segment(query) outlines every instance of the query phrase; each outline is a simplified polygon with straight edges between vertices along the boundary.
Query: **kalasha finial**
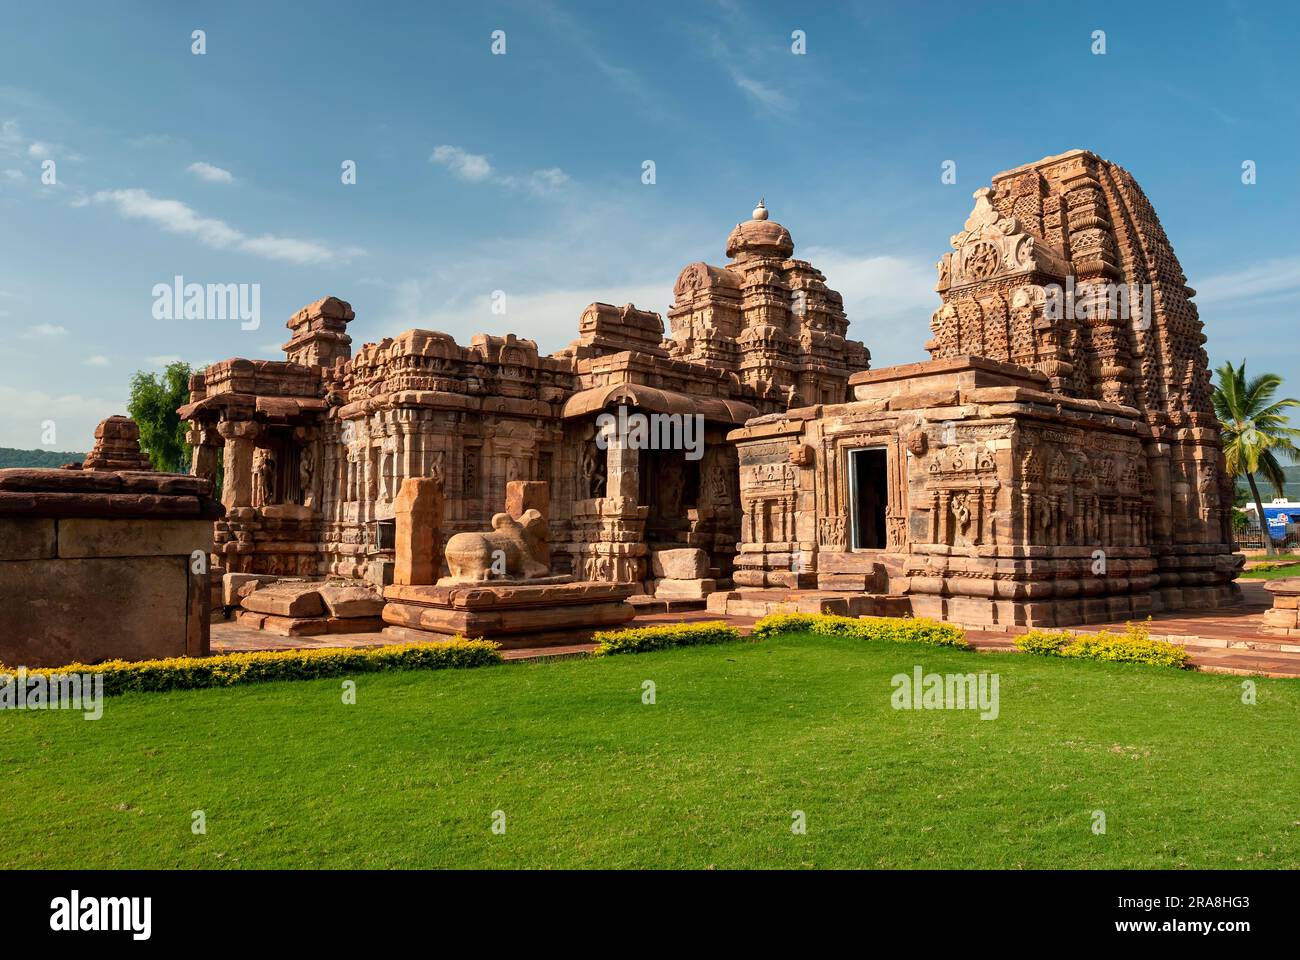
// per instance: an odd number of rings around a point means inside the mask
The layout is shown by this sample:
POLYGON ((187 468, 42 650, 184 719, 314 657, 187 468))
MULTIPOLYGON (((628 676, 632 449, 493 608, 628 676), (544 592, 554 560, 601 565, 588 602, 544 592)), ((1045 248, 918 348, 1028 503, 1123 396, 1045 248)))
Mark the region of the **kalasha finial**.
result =
POLYGON ((760 198, 757 206, 752 213, 752 219, 761 221, 768 219, 768 211, 765 205, 764 199, 760 198))

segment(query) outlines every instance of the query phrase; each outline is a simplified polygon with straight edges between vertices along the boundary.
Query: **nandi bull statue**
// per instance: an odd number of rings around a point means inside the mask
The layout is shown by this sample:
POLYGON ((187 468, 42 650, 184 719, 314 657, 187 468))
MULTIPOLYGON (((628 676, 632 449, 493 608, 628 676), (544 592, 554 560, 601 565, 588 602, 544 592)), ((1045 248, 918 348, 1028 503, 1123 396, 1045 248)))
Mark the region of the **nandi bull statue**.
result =
POLYGON ((539 510, 528 509, 516 520, 507 513, 497 513, 491 518, 492 531, 458 533, 448 539, 445 550, 445 556, 451 575, 438 581, 439 586, 468 583, 479 583, 497 580, 533 580, 551 577, 550 568, 544 560, 549 533, 546 521, 539 510))

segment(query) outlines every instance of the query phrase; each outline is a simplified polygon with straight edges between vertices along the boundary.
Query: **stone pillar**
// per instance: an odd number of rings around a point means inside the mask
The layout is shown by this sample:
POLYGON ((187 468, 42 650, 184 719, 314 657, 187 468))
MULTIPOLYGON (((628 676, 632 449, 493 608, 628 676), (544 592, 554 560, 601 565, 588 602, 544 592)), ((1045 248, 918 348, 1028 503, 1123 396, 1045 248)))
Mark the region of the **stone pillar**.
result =
MULTIPOLYGON (((506 494, 505 503, 506 511, 514 520, 519 520, 525 511, 535 508, 549 525, 550 519, 550 506, 549 483, 541 481, 509 481, 506 485, 506 494)), ((550 543, 540 544, 538 560, 549 567, 551 560, 550 543)))
POLYGON ((637 501, 639 494, 639 451, 625 446, 614 430, 608 432, 606 497, 614 499, 626 499, 637 501))
POLYGON ((527 509, 537 509, 545 519, 549 519, 550 509, 549 484, 542 481, 509 481, 506 486, 505 510, 513 518, 518 520, 527 509))
POLYGON ((256 424, 245 421, 222 421, 218 430, 225 441, 224 449, 222 503, 229 510, 252 505, 252 486, 253 454, 257 429, 256 424))
POLYGON ((403 482, 394 505, 395 533, 395 559, 393 583, 397 585, 427 585, 437 583, 442 563, 442 532, 444 509, 444 495, 441 481, 434 478, 407 478, 403 482))
POLYGON ((192 449, 191 475, 212 481, 216 475, 218 446, 202 441, 195 443, 191 440, 193 444, 192 449))

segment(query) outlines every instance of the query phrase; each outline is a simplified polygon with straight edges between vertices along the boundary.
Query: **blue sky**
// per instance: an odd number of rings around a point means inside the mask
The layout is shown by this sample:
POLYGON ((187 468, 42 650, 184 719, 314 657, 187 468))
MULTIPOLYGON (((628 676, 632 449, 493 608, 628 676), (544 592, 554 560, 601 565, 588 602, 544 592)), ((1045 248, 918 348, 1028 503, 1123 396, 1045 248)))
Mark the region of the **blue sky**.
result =
POLYGON ((5 4, 0 65, 0 446, 42 447, 42 422, 56 422, 54 449, 87 450, 95 422, 124 409, 130 375, 180 357, 196 365, 231 356, 277 358, 291 312, 326 294, 352 302, 356 345, 417 326, 448 331, 464 344, 474 332, 518 332, 552 352, 574 338, 581 309, 595 299, 665 311, 678 270, 695 259, 723 263, 725 236, 761 197, 846 301, 853 336, 868 343, 875 366, 924 359, 936 263, 993 173, 1072 148, 1089 148, 1130 169, 1153 201, 1199 300, 1213 363, 1229 358, 1280 372, 1300 395, 1300 254, 1296 249, 1299 13, 1285 4, 987 4, 761 3, 554 3, 5 4), (233 321, 154 319, 152 288, 178 274, 195 283, 260 283, 262 327, 247 332, 233 321), (957 184, 940 183, 943 161, 956 161, 957 184), (806 32, 806 55, 791 53, 791 31, 806 32), (506 55, 491 54, 492 31, 505 30, 506 55), (1258 183, 1241 184, 1242 161, 1257 164, 1258 183), (1093 30, 1106 31, 1106 55, 1091 53, 1093 30), (492 291, 506 292, 506 315, 491 313, 492 291), (193 30, 206 31, 206 54, 191 53, 193 30), (42 161, 55 160, 56 184, 42 184, 42 161), (345 160, 356 162, 356 185, 340 182, 345 160), (655 161, 656 183, 642 184, 643 161, 655 161))

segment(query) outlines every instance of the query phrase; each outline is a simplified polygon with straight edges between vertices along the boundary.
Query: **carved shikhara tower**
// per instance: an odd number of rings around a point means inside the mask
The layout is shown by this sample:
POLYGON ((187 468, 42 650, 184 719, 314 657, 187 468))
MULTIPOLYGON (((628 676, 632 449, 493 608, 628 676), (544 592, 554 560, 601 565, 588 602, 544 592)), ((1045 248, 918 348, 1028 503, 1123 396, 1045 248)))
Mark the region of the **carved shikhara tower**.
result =
MULTIPOLYGON (((1087 151, 1073 151, 1000 173, 975 195, 975 208, 938 266, 941 305, 931 319, 930 362, 857 373, 850 378, 856 400, 761 417, 729 435, 738 445, 744 518, 736 584, 865 591, 872 600, 849 605, 863 612, 908 612, 974 623, 1061 625, 1119 620, 1156 610, 1216 605, 1237 599, 1230 518, 1231 484, 1225 474, 1201 324, 1185 278, 1149 201, 1127 171, 1087 151)), ((729 601, 719 596, 711 607, 727 611, 729 601)))
MULTIPOLYGON (((1231 480, 1223 474, 1203 328, 1186 278, 1150 202, 1127 170, 1086 151, 1076 150, 996 175, 991 188, 977 191, 974 211, 938 265, 942 306, 931 319, 934 338, 926 346, 935 360, 967 354, 1028 367, 1046 375, 1052 392, 1136 408, 1141 416, 1144 463, 1138 463, 1138 481, 1151 498, 1152 541, 1162 582, 1175 582, 1198 547, 1231 544, 1231 480)), ((1037 465, 1027 461, 1021 472, 1032 473, 1037 465)))

